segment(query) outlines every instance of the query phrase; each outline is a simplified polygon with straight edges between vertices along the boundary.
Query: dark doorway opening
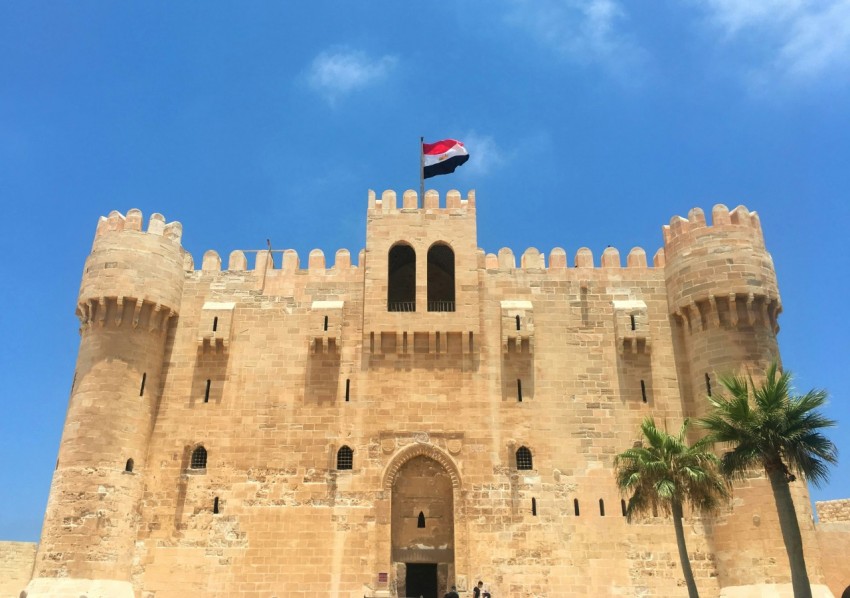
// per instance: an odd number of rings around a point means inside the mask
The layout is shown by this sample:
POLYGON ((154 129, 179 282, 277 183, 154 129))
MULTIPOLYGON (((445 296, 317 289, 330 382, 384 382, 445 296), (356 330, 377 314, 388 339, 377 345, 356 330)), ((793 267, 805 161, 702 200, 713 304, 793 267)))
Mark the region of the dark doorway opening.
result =
POLYGON ((437 564, 406 563, 406 584, 405 593, 407 597, 416 598, 438 598, 437 581, 437 564))

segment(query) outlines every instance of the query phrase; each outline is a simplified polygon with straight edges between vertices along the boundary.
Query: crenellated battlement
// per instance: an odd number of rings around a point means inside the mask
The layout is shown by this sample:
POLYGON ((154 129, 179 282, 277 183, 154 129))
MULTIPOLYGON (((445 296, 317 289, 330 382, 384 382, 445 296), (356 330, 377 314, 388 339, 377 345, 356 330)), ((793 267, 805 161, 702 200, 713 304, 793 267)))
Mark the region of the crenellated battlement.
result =
POLYGON ((662 258, 665 264, 670 312, 686 323, 688 330, 704 330, 708 327, 731 326, 750 326, 759 321, 775 332, 779 330, 777 320, 781 307, 772 260, 765 248, 759 216, 741 205, 730 211, 725 205, 719 204, 712 209, 712 224, 707 224, 704 211, 696 207, 690 211, 687 219, 676 216, 663 229, 665 246, 662 258))
POLYGON ((401 210, 405 212, 422 211, 431 213, 441 211, 445 211, 453 213, 465 212, 475 214, 475 190, 470 190, 465 199, 461 197, 460 191, 451 190, 446 193, 445 204, 441 207, 439 193, 434 190, 426 190, 422 207, 419 206, 419 194, 414 190, 405 190, 402 196, 401 206, 398 205, 398 198, 395 190, 385 190, 378 199, 373 189, 368 191, 368 211, 370 215, 376 213, 390 213, 401 210))
POLYGON ((141 324, 163 330, 169 318, 178 313, 182 292, 184 257, 185 252, 181 246, 182 224, 176 221, 167 223, 163 214, 154 213, 150 217, 146 230, 143 230, 143 215, 139 209, 131 209, 124 215, 117 211, 99 219, 91 252, 87 258, 78 299, 77 313, 84 328, 95 322, 105 325, 111 322, 118 326, 130 320, 134 329, 141 324))
MULTIPOLYGON (((260 250, 234 250, 229 254, 227 267, 223 269, 223 260, 216 250, 208 250, 203 254, 200 272, 239 272, 260 273, 271 271, 277 271, 285 274, 292 273, 329 274, 343 272, 350 272, 358 270, 358 266, 352 263, 350 251, 346 249, 336 250, 333 267, 327 266, 324 252, 320 249, 312 249, 309 254, 306 268, 301 267, 302 263, 298 254, 294 249, 272 250, 262 249, 260 250)), ((195 270, 194 261, 189 255, 184 261, 184 269, 190 272, 195 270)), ((362 265, 364 257, 361 249, 358 262, 362 265)))
POLYGON ((167 223, 163 214, 155 213, 150 216, 146 231, 142 231, 143 215, 139 209, 132 208, 128 211, 126 216, 117 211, 112 211, 108 216, 99 218, 95 235, 95 241, 103 236, 126 231, 141 232, 162 237, 179 246, 182 236, 182 225, 178 220, 167 223))
MULTIPOLYGON (((609 246, 604 250, 597 265, 592 250, 586 247, 578 249, 570 266, 567 253, 562 247, 556 247, 549 252, 548 265, 544 254, 537 249, 533 247, 527 249, 520 257, 519 268, 517 268, 515 255, 510 248, 501 248, 497 254, 489 253, 484 256, 484 268, 488 270, 502 270, 509 271, 513 270, 558 272, 569 268, 615 270, 619 269, 638 270, 647 270, 650 266, 644 249, 639 247, 632 248, 627 255, 625 266, 622 262, 621 255, 618 249, 609 246)), ((659 250, 653 262, 654 268, 663 267, 663 250, 659 250)))
POLYGON ((741 205, 730 211, 726 205, 718 204, 713 207, 710 225, 706 220, 705 212, 700 208, 696 207, 690 210, 687 219, 677 215, 672 217, 669 224, 663 226, 664 245, 668 255, 672 252, 682 250, 698 237, 706 235, 716 235, 734 233, 750 239, 759 246, 764 247, 763 235, 758 214, 754 211, 749 211, 745 206, 741 205))

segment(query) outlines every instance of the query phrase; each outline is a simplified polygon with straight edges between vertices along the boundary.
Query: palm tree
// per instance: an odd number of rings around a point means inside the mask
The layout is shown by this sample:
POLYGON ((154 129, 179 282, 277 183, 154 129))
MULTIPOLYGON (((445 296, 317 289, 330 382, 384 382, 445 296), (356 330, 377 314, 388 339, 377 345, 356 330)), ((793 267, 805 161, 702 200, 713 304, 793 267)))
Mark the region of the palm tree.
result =
POLYGON ((798 473, 817 486, 828 479, 827 463, 836 463, 837 447, 819 431, 836 424, 817 411, 826 403, 827 395, 823 390, 811 390, 803 396, 793 395, 790 372, 780 373, 775 361, 768 367, 763 384, 756 386, 751 377, 727 376, 719 380, 726 391, 708 398, 714 410, 699 422, 709 433, 709 440, 726 444, 731 448, 721 456, 721 472, 732 478, 741 478, 755 467, 761 466, 769 478, 779 518, 780 526, 790 565, 794 598, 812 597, 806 568, 800 530, 789 487, 798 473))
POLYGON ((676 436, 657 428, 653 418, 648 417, 640 424, 644 442, 639 446, 624 451, 615 458, 616 482, 623 495, 630 495, 626 514, 629 520, 637 515, 658 510, 672 514, 680 560, 690 598, 697 598, 698 594, 687 550, 682 520, 684 504, 688 504, 695 509, 712 510, 728 497, 728 485, 717 469, 718 459, 712 451, 709 440, 702 439, 689 447, 686 437, 689 420, 685 420, 676 436))

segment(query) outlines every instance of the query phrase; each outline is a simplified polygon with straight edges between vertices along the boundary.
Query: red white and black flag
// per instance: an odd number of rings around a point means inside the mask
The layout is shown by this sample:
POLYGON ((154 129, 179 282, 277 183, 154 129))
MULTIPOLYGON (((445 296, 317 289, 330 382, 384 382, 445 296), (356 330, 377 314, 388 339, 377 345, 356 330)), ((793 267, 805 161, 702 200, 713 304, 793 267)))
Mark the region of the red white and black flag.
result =
POLYGON ((462 143, 456 140, 451 139, 447 139, 432 143, 422 143, 423 178, 426 179, 435 176, 453 173, 457 167, 468 161, 469 155, 466 149, 462 143))

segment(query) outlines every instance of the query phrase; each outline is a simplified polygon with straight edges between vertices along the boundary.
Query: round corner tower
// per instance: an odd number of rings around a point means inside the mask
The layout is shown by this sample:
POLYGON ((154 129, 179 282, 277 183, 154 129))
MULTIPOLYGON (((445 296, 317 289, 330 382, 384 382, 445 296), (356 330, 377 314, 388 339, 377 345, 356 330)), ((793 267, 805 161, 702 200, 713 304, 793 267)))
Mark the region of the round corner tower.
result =
POLYGON ((778 359, 777 319, 781 306, 772 258, 766 250, 758 216, 741 205, 731 212, 723 205, 716 205, 712 211, 712 225, 708 227, 703 211, 697 208, 690 211, 688 219, 675 216, 664 230, 665 272, 669 310, 674 319, 679 351, 677 358, 682 388, 685 414, 693 418, 704 415, 708 405, 704 398, 717 388, 718 375, 752 373, 756 378, 773 359, 778 359))
MULTIPOLYGON (((664 229, 665 274, 669 311, 673 323, 675 353, 684 414, 692 419, 704 416, 710 407, 706 397, 722 390, 718 377, 725 375, 751 375, 756 381, 761 378, 771 361, 779 359, 777 320, 781 307, 773 261, 766 249, 758 215, 741 205, 730 212, 725 205, 716 205, 712 211, 712 222, 709 226, 701 209, 692 209, 686 220, 676 215, 664 229)), ((788 583, 790 576, 771 489, 763 471, 753 471, 753 476, 735 485, 733 503, 710 520, 707 528, 714 551, 720 588, 748 586, 771 580, 775 583, 788 583)), ((811 511, 805 482, 792 489, 805 542, 814 541, 806 513, 811 511)))
POLYGON ((159 399, 168 327, 180 306, 184 274, 180 222, 167 223, 161 214, 152 215, 146 232, 142 230, 142 213, 131 209, 125 217, 116 211, 99 221, 92 250, 86 261, 77 306, 81 338, 75 376, 46 513, 29 595, 78 596, 94 580, 111 595, 132 596, 131 574, 139 505, 142 493, 148 444, 159 399))

